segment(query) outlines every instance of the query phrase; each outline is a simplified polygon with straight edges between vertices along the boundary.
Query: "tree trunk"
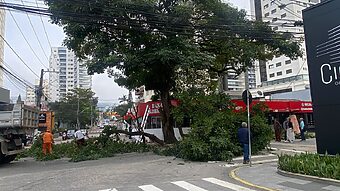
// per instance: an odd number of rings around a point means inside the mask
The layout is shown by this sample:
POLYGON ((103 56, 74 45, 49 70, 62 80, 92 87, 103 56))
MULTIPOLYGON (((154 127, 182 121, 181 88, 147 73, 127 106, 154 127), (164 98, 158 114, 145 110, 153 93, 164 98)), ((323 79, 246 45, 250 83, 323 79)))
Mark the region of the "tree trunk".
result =
POLYGON ((163 146, 164 145, 164 141, 161 140, 156 136, 152 134, 147 133, 140 131, 134 132, 130 132, 123 130, 113 130, 112 133, 115 134, 121 133, 124 134, 131 136, 141 135, 145 137, 147 137, 152 141, 157 143, 163 146))
POLYGON ((171 109, 170 111, 171 104, 170 95, 169 91, 161 91, 160 94, 162 104, 162 108, 160 110, 162 117, 162 129, 165 143, 170 144, 177 142, 177 140, 175 136, 173 125, 173 121, 171 119, 171 109))

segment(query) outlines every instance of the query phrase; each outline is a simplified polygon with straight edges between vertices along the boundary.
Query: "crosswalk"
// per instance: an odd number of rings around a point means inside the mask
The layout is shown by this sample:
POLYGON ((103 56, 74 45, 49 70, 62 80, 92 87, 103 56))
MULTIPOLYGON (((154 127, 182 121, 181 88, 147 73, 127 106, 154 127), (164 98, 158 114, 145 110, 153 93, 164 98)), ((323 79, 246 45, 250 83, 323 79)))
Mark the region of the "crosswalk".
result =
MULTIPOLYGON (((220 188, 214 188, 214 190, 218 190, 221 191, 225 190, 244 191, 256 191, 251 189, 222 180, 210 177, 211 178, 201 178, 202 182, 207 183, 205 187, 206 188, 203 188, 197 185, 193 185, 195 184, 185 181, 179 181, 169 182, 173 185, 177 186, 177 190, 181 190, 186 191, 184 190, 191 191, 210 191, 209 186, 213 185, 218 187, 220 188)), ((156 187, 155 185, 149 184, 147 185, 135 186, 137 187, 142 191, 172 191, 163 189, 161 186, 156 187)), ((107 189, 99 190, 100 191, 121 191, 119 190, 115 188, 109 188, 111 189, 107 189)), ((122 188, 122 191, 126 189, 122 188)))

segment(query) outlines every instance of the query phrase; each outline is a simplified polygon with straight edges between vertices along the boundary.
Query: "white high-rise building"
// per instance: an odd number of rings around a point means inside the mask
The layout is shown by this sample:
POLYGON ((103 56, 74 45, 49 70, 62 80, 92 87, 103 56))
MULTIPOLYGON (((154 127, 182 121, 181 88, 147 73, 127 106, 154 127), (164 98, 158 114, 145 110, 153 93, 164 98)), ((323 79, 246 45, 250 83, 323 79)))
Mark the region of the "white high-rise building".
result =
POLYGON ((85 65, 77 59, 73 51, 69 50, 65 47, 53 47, 52 50, 49 63, 49 67, 50 73, 49 72, 50 92, 50 96, 52 101, 57 101, 67 95, 71 90, 75 88, 79 88, 90 89, 92 86, 92 80, 91 76, 87 74, 87 70, 85 65))
POLYGON ((300 43, 303 56, 294 61, 285 56, 276 57, 268 62, 259 61, 256 73, 260 82, 257 87, 256 91, 260 90, 266 95, 271 95, 271 94, 295 91, 309 88, 308 68, 307 63, 304 35, 302 20, 302 10, 310 6, 319 2, 319 0, 251 0, 251 4, 252 14, 254 14, 257 20, 261 20, 269 23, 273 30, 279 32, 289 32, 294 35, 294 39, 300 43))

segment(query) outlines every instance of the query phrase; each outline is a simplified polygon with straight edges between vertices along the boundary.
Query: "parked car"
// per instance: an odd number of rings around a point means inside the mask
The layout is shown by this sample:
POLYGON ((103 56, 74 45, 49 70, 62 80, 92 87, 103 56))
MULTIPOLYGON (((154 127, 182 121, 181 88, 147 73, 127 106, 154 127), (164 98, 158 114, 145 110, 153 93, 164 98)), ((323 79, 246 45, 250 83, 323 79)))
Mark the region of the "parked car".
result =
POLYGON ((68 130, 67 133, 67 138, 71 139, 74 138, 75 130, 68 130))

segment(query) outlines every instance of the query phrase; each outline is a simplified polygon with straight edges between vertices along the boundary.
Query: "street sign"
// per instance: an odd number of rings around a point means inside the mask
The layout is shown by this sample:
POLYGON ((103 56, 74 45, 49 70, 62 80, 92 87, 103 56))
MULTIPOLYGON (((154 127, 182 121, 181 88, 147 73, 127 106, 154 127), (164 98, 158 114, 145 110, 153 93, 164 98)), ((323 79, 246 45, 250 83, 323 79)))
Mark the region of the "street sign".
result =
POLYGON ((316 135, 317 149, 319 154, 335 154, 340 153, 340 143, 339 139, 340 131, 339 125, 340 121, 339 115, 340 111, 340 101, 339 97, 340 93, 340 48, 339 50, 340 42, 339 36, 340 32, 340 0, 329 0, 314 6, 303 11, 303 19, 307 51, 307 59, 309 74, 311 92, 313 103, 313 112, 316 135))
POLYGON ((40 113, 39 116, 39 123, 46 123, 46 113, 40 113))
MULTIPOLYGON (((242 98, 243 102, 247 105, 247 90, 244 90, 242 94, 242 98)), ((252 96, 250 92, 248 90, 249 96, 249 106, 252 102, 252 96)))

